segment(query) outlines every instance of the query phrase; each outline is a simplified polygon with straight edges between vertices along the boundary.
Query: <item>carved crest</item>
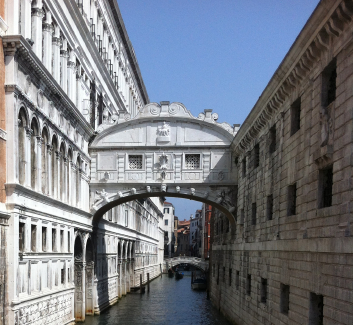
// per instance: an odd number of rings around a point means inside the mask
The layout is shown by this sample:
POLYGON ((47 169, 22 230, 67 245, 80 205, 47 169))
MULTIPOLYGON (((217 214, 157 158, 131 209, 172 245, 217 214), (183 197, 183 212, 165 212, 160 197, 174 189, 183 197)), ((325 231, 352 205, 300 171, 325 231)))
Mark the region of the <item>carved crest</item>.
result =
POLYGON ((170 142, 170 126, 167 122, 163 122, 163 125, 158 127, 157 130, 157 142, 170 142))

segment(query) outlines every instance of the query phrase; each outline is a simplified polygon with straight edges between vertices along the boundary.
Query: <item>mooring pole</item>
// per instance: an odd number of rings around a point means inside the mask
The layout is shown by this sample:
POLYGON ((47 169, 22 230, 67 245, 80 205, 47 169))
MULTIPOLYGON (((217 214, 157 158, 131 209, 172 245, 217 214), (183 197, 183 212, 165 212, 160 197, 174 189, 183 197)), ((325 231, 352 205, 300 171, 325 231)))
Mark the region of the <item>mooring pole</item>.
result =
POLYGON ((140 274, 140 293, 142 293, 142 274, 140 274))
POLYGON ((150 275, 151 274, 147 273, 147 283, 148 293, 150 290, 150 275))

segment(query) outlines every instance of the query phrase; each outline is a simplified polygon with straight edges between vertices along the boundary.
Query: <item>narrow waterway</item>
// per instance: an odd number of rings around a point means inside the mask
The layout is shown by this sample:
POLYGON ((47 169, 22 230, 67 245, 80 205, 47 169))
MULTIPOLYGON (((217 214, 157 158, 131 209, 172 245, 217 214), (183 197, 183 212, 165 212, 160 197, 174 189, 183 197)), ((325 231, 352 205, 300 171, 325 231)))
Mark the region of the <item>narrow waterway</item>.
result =
POLYGON ((154 280, 150 284, 150 291, 144 294, 132 293, 123 298, 116 304, 105 311, 99 316, 87 316, 85 324, 90 325, 155 325, 199 325, 231 325, 212 305, 210 301, 206 299, 206 291, 195 291, 191 289, 191 277, 190 272, 184 271, 185 275, 183 279, 177 280, 174 278, 169 278, 166 274, 154 280))

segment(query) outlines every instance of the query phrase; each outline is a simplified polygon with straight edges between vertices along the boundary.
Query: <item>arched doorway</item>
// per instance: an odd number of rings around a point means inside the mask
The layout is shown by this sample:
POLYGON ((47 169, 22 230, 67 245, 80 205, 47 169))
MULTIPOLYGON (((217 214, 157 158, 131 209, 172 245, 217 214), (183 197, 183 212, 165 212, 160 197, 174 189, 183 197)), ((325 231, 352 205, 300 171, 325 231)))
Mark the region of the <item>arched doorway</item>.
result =
POLYGON ((74 280, 75 288, 74 311, 74 316, 76 321, 84 321, 85 317, 84 312, 85 308, 84 307, 85 303, 84 302, 84 271, 83 250, 81 236, 77 235, 75 240, 74 251, 74 280))

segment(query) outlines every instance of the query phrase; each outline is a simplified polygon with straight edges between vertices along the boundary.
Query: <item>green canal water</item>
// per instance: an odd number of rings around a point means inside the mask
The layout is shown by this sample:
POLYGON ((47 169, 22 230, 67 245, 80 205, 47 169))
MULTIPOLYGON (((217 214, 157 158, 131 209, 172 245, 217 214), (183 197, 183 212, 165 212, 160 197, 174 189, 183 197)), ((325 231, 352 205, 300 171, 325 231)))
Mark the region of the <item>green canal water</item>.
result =
POLYGON ((191 289, 191 279, 190 272, 184 271, 185 275, 183 279, 177 280, 173 278, 169 278, 166 274, 154 280, 150 284, 150 291, 144 294, 134 293, 128 294, 111 307, 98 316, 87 316, 84 325, 111 325, 115 324, 124 325, 189 325, 231 325, 212 305, 210 301, 206 299, 206 291, 195 291, 191 289))

